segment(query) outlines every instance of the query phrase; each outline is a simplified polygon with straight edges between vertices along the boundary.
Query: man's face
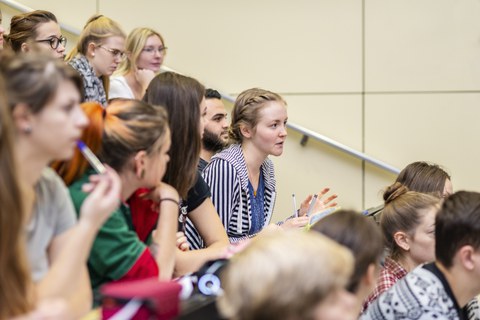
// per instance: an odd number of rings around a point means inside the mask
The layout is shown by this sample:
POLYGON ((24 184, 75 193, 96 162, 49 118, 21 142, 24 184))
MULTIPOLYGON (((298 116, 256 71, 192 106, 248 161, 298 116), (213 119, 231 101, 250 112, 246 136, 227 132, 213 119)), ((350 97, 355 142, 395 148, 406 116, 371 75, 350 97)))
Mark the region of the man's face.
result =
POLYGON ((206 99, 207 109, 206 118, 205 116, 206 121, 203 138, 203 144, 205 149, 209 151, 217 152, 221 150, 225 145, 227 141, 228 137, 228 126, 227 115, 225 107, 221 99, 214 98, 206 99))

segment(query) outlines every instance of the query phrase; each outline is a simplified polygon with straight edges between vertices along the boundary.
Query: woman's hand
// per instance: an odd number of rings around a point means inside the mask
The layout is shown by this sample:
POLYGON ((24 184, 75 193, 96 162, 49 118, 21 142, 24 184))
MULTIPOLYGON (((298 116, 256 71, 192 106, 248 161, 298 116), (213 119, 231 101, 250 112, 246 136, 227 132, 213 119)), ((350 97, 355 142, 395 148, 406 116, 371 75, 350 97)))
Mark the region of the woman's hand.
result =
POLYGON ((121 181, 117 173, 111 168, 107 166, 107 171, 103 174, 90 176, 90 181, 82 186, 82 190, 85 192, 90 193, 82 204, 80 211, 80 220, 88 222, 97 228, 100 228, 103 224, 119 206, 121 201, 120 195, 121 193, 121 181))
POLYGON ((182 232, 177 232, 176 235, 176 244, 178 249, 185 252, 185 251, 189 251, 190 249, 187 239, 184 233, 182 232))
MULTIPOLYGON (((310 215, 320 212, 328 208, 337 206, 337 202, 331 202, 338 197, 336 194, 329 196, 324 199, 323 198, 330 190, 330 188, 325 188, 319 192, 315 203, 310 213, 310 215)), ((313 198, 313 195, 308 195, 307 197, 301 204, 299 212, 299 216, 305 216, 307 213, 311 202, 313 198)))
POLYGON ((155 74, 152 70, 146 69, 136 69, 135 72, 135 77, 137 81, 141 84, 143 90, 145 91, 151 81, 155 76, 155 74))
POLYGON ((161 183, 147 195, 146 194, 146 198, 148 198, 152 200, 157 203, 161 201, 161 199, 164 199, 169 198, 179 202, 180 200, 178 193, 175 188, 174 188, 168 184, 163 182, 159 182, 161 183))
POLYGON ((310 218, 306 216, 303 216, 294 218, 287 219, 282 225, 281 223, 280 227, 285 230, 288 229, 296 229, 304 227, 309 223, 309 220, 310 218))

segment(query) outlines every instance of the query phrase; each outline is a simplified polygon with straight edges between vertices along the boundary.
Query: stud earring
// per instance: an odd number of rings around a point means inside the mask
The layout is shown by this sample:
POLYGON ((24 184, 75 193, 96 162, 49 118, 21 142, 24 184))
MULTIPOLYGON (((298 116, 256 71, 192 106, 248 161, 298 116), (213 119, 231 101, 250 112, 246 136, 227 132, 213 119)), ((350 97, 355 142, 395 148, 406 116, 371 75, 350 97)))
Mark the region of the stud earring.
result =
POLYGON ((32 130, 33 129, 29 126, 25 126, 22 131, 26 134, 28 135, 31 134, 32 130))

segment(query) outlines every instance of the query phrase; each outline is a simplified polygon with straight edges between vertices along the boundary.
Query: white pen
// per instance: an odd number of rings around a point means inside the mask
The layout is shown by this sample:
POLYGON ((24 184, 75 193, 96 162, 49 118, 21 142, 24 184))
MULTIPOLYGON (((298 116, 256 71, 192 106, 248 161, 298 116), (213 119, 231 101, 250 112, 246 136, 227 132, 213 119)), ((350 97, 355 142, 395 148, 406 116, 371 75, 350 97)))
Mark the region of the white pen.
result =
POLYGON ((293 214, 296 219, 298 217, 298 213, 296 207, 297 207, 296 204, 296 198, 294 193, 292 194, 293 208, 293 214))
POLYGON ((306 214, 306 216, 310 216, 310 215, 312 211, 316 201, 317 201, 318 195, 319 194, 315 194, 312 199, 310 205, 306 214))
POLYGON ((77 142, 77 146, 80 151, 92 167, 97 173, 102 174, 106 172, 106 168, 94 154, 85 144, 83 141, 79 140, 77 142))

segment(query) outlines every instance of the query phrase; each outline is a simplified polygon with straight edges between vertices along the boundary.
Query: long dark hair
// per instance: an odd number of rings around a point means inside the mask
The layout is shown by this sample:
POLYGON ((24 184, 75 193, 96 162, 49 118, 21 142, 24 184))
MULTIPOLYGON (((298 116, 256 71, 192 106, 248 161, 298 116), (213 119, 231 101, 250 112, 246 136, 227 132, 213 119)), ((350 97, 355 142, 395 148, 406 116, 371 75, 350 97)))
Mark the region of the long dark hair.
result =
POLYGON ((201 102, 204 97, 205 90, 204 86, 195 79, 172 72, 166 72, 158 75, 150 82, 143 100, 153 105, 157 105, 165 107, 168 113, 172 141, 170 151, 170 160, 164 177, 164 181, 176 188, 180 196, 185 199, 189 190, 195 182, 201 146, 200 123, 200 106, 201 102))

